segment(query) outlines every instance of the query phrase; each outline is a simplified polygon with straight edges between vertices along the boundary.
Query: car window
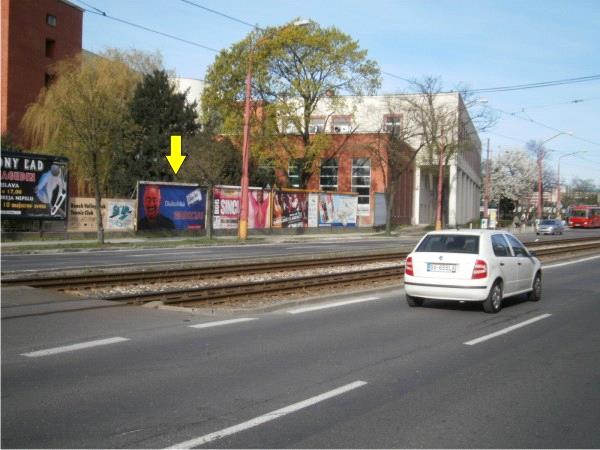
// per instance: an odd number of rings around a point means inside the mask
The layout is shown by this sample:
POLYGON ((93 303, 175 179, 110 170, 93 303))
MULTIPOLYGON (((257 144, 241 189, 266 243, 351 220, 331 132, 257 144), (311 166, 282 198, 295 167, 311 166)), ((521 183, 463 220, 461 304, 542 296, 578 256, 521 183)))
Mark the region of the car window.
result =
POLYGON ((458 253, 479 254, 479 236, 470 235, 444 234, 432 234, 425 237, 416 250, 416 252, 431 252, 454 253, 458 253))
POLYGON ((553 220, 542 220, 540 224, 543 225, 554 225, 555 223, 555 221, 553 220))
POLYGON ((511 255, 508 244, 503 236, 499 234, 491 236, 493 249, 495 256, 502 257, 512 256, 511 255))
POLYGON ((509 242, 512 248, 515 255, 516 256, 529 256, 528 252, 527 251, 521 242, 513 236, 508 234, 506 235, 505 235, 509 242))

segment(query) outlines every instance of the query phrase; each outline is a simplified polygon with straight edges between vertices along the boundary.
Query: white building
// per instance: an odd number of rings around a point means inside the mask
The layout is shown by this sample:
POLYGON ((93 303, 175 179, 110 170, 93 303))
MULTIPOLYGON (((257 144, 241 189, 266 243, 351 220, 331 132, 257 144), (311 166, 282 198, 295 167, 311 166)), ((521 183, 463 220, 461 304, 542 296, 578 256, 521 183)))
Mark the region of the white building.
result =
MULTIPOLYGON (((456 115, 455 125, 447 137, 448 142, 458 143, 459 149, 451 158, 444 169, 444 223, 450 226, 462 225, 479 219, 480 196, 482 183, 481 168, 481 143, 470 116, 459 93, 445 93, 435 95, 435 108, 446 111, 451 115, 456 115)), ((397 95, 358 97, 343 97, 343 105, 335 104, 335 99, 324 99, 312 115, 311 124, 311 132, 348 133, 352 131, 357 134, 377 133, 410 119, 409 106, 423 96, 419 94, 403 94, 397 95)), ((430 224, 434 222, 437 202, 437 179, 438 169, 436 161, 430 161, 426 151, 421 151, 416 160, 414 182, 412 224, 430 224)), ((418 148, 420 144, 418 137, 414 137, 407 142, 414 148, 418 148)))
POLYGON ((198 118, 200 118, 201 112, 201 96, 205 85, 204 81, 199 79, 178 77, 169 78, 173 83, 177 91, 181 93, 185 93, 187 102, 191 104, 191 103, 196 102, 196 110, 198 118))

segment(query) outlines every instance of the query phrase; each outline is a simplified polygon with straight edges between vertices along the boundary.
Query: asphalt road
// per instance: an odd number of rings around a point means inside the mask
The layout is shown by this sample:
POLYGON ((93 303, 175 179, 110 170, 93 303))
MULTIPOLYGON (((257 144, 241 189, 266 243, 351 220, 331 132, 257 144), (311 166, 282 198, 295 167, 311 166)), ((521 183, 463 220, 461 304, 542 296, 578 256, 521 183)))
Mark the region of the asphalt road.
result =
MULTIPOLYGON (((346 252, 366 250, 412 248, 419 238, 414 236, 387 238, 383 237, 369 238, 356 238, 349 235, 341 239, 316 239, 308 238, 306 242, 270 243, 251 245, 234 245, 199 247, 183 247, 144 249, 133 249, 60 252, 46 251, 34 254, 2 254, 2 273, 62 269, 74 269, 100 267, 128 267, 132 266, 173 263, 199 263, 220 260, 249 259, 267 257, 277 257, 291 255, 309 255, 336 252, 346 252)), ((600 236, 600 230, 567 230, 563 236, 537 236, 531 233, 518 236, 525 241, 531 241, 535 239, 553 241, 565 238, 589 236, 600 236)))
MULTIPOLYGON (((499 315, 484 314, 478 305, 430 302, 421 308, 407 308, 401 289, 340 298, 353 303, 315 310, 283 309, 273 313, 211 316, 130 306, 2 320, 2 448, 159 448, 179 445, 218 448, 400 448, 519 447, 600 448, 600 256, 586 261, 544 269, 543 300, 535 304, 521 299, 509 300, 499 315), (485 340, 468 346, 464 343, 488 336, 485 340), (493 338, 489 335, 502 330, 506 332, 493 338)), ((305 307, 331 306, 332 298, 326 304, 313 303, 305 307)))

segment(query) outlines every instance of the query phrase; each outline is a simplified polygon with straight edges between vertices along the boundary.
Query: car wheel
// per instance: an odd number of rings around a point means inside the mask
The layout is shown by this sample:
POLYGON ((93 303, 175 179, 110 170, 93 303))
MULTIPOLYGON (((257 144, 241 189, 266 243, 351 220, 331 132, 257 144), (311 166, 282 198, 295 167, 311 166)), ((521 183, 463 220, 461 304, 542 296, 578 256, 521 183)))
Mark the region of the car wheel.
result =
POLYGON ((410 295, 406 294, 405 295, 407 303, 410 307, 415 307, 422 306, 423 304, 423 299, 419 298, 416 298, 410 295))
POLYGON ((502 286, 501 282, 497 281, 491 288, 487 298, 483 303, 483 308, 486 313, 496 313, 500 311, 502 306, 502 286))
POLYGON ((527 294, 528 300, 533 301, 537 301, 541 300, 542 292, 542 282, 541 275, 539 272, 535 275, 532 286, 532 291, 527 294))

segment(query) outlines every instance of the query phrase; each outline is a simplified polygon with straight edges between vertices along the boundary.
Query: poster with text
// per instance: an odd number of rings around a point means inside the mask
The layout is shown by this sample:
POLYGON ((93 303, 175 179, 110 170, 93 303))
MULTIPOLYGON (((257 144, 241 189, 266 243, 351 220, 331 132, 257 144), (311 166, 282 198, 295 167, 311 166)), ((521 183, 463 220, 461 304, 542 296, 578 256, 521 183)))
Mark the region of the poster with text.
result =
POLYGON ((240 210, 240 196, 241 190, 239 187, 231 186, 216 186, 213 190, 213 229, 237 229, 238 227, 240 210))
POLYGON ((0 158, 1 166, 1 214, 3 218, 50 220, 66 220, 68 208, 68 159, 63 157, 3 151, 0 158))
MULTIPOLYGON (((103 228, 108 231, 130 231, 134 230, 135 224, 135 200, 127 199, 114 199, 110 198, 101 200, 101 209, 103 228)), ((93 232, 97 231, 96 216, 95 198, 87 197, 69 197, 68 230, 74 232, 93 232)))
POLYGON ((206 189, 201 189, 198 185, 143 181, 138 184, 137 227, 138 231, 155 230, 199 230, 204 229, 205 223, 206 189))
POLYGON ((273 217, 272 226, 276 228, 283 228, 304 227, 308 227, 308 193, 304 192, 284 191, 273 191, 273 217))

